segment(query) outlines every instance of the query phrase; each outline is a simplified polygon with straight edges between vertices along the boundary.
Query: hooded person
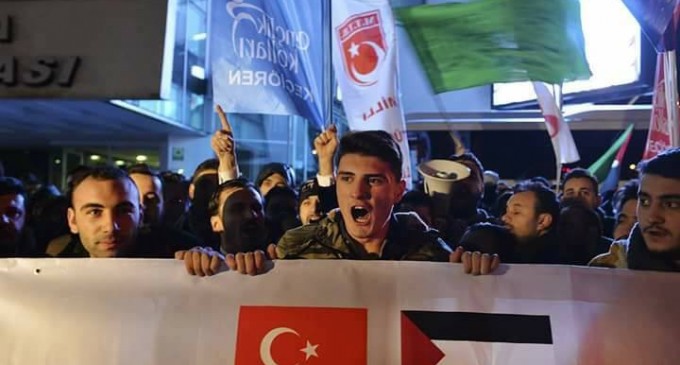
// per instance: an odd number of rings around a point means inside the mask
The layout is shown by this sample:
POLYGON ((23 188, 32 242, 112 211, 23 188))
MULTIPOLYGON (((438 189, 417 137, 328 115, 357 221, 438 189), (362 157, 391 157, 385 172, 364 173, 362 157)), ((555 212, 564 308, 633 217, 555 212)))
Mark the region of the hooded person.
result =
POLYGON ((270 163, 263 166, 258 175, 255 181, 255 184, 261 193, 262 197, 266 197, 269 191, 276 186, 284 186, 293 187, 295 184, 295 174, 293 168, 289 165, 281 163, 270 163))

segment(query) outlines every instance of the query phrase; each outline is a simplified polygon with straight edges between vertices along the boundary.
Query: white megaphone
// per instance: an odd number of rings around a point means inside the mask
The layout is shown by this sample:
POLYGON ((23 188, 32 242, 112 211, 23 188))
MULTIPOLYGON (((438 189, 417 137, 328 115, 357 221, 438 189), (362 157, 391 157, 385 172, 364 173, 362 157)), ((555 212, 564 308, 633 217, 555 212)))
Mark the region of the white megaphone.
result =
POLYGON ((465 165, 455 161, 440 159, 437 159, 424 162, 418 165, 418 172, 424 177, 424 192, 433 198, 435 216, 443 217, 447 215, 448 211, 450 189, 452 184, 470 176, 471 170, 465 165))
POLYGON ((452 183, 465 179, 470 175, 471 171, 467 166, 458 162, 441 159, 437 159, 424 162, 418 165, 418 171, 424 178, 424 184, 425 192, 432 197, 436 193, 445 194, 449 194, 450 188, 452 183))

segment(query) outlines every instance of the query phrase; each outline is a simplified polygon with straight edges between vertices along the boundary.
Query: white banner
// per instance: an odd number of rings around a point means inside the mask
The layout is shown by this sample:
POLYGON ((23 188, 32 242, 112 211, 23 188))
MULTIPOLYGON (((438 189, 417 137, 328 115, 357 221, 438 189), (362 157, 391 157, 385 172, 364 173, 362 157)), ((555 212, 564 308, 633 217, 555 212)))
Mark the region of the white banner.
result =
POLYGON ((0 268, 0 365, 94 365, 160 364, 164 365, 297 364, 475 365, 480 364, 513 365, 574 365, 677 364, 680 357, 680 305, 680 274, 620 270, 523 265, 502 266, 497 275, 475 277, 463 274, 461 265, 444 263, 303 260, 275 262, 272 271, 254 278, 226 271, 208 279, 186 275, 183 263, 170 260, 75 259, 3 259, 0 268))
POLYGON ((397 42, 392 11, 388 0, 344 0, 332 2, 333 65, 342 95, 342 99, 350 130, 383 130, 391 134, 400 145, 403 156, 403 178, 410 187, 411 179, 410 155, 404 117, 398 90, 397 69, 397 42))

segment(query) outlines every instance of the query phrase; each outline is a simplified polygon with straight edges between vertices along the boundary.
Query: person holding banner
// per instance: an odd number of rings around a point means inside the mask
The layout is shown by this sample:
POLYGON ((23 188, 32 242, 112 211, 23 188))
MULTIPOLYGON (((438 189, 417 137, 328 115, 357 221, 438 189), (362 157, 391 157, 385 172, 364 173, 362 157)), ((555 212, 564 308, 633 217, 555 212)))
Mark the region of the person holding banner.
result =
MULTIPOLYGON (((289 231, 281 238, 276 246, 270 246, 268 250, 272 259, 370 259, 439 261, 462 262, 465 272, 477 275, 491 273, 500 265, 498 255, 465 252, 460 248, 452 252, 448 245, 439 237, 437 232, 429 228, 413 213, 393 214, 394 205, 399 202, 406 188, 401 174, 402 158, 400 147, 389 134, 383 131, 352 132, 341 139, 338 155, 338 167, 337 198, 340 209, 332 212, 317 224, 306 225, 289 231)), ((222 259, 218 252, 205 249, 194 249, 176 256, 184 261, 191 275, 211 275, 219 271, 222 259)), ((252 252, 226 256, 226 261, 229 269, 253 275, 265 272, 265 256, 262 250, 252 252)))
POLYGON ((666 151, 649 160, 642 162, 639 167, 640 177, 640 186, 637 211, 638 222, 627 239, 613 243, 608 253, 595 257, 589 264, 593 266, 603 266, 625 268, 640 270, 680 272, 680 147, 666 151))
POLYGON ((506 212, 501 219, 517 241, 510 263, 535 264, 558 264, 558 253, 557 238, 555 232, 560 213, 559 205, 555 193, 540 183, 529 182, 515 186, 513 194, 508 201, 506 212))
POLYGON ((138 189, 133 181, 125 171, 112 166, 102 166, 83 169, 73 176, 71 188, 67 195, 69 206, 67 213, 67 218, 70 230, 75 236, 58 257, 81 257, 104 258, 122 257, 129 258, 172 258, 174 250, 180 247, 192 247, 191 242, 177 243, 169 242, 159 230, 140 232, 143 215, 138 189))

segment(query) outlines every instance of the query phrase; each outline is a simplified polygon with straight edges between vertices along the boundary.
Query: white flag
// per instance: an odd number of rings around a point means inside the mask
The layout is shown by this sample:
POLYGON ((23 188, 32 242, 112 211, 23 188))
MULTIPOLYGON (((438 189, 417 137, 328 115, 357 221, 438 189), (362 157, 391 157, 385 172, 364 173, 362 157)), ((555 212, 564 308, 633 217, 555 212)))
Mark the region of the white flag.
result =
POLYGON ((556 161, 560 164, 572 163, 581 160, 578 152, 572 135, 568 125, 564 120, 563 116, 556 103, 553 95, 548 89, 544 83, 540 82, 532 82, 533 86, 537 96, 538 102, 541 108, 550 137, 553 145, 556 161))
POLYGON ((410 186, 411 176, 410 155, 406 130, 397 84, 397 45, 393 14, 388 0, 345 0, 332 2, 333 63, 342 96, 346 116, 351 130, 383 130, 391 134, 400 145, 403 156, 403 178, 410 186))

